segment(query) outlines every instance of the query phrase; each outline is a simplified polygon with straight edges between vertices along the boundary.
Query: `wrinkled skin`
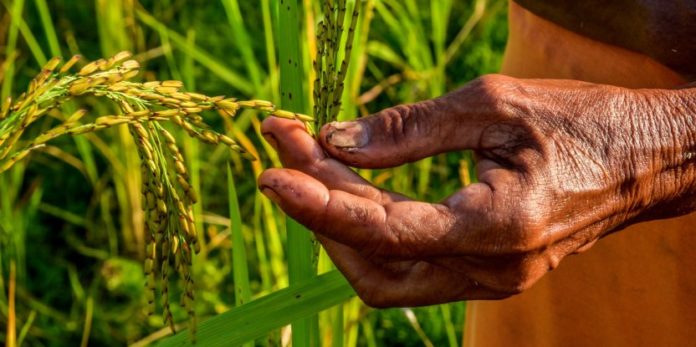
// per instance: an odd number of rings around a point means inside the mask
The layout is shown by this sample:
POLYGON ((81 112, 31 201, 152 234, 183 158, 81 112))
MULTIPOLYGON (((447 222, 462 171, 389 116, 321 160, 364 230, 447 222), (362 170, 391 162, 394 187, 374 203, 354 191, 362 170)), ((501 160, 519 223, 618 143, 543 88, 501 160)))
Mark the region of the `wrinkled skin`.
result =
POLYGON ((632 90, 567 80, 528 80, 492 75, 483 77, 446 96, 412 105, 397 106, 354 122, 329 124, 322 129, 317 143, 299 122, 270 118, 263 122, 262 133, 279 153, 285 169, 270 169, 259 177, 259 188, 289 215, 314 231, 334 262, 367 304, 376 307, 428 305, 466 299, 498 299, 522 292, 567 256, 587 249, 600 238, 636 222, 688 213, 695 209, 696 95, 693 90, 632 90), (358 176, 348 166, 364 168, 393 167, 444 152, 473 149, 478 156, 477 173, 480 182, 461 189, 440 203, 414 201, 398 194, 380 190, 358 176))

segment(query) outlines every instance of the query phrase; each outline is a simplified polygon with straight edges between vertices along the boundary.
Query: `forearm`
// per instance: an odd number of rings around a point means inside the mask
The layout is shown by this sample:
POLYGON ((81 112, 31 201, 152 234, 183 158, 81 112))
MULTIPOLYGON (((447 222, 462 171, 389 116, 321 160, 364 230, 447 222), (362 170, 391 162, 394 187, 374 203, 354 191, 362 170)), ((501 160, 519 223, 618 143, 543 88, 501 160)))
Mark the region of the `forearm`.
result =
POLYGON ((653 158, 646 173, 651 176, 647 180, 649 189, 644 189, 642 193, 633 192, 634 208, 644 210, 636 216, 638 220, 647 220, 677 216, 696 211, 696 88, 685 88, 676 90, 635 90, 641 100, 640 104, 643 110, 638 110, 642 125, 640 130, 650 142, 653 158))

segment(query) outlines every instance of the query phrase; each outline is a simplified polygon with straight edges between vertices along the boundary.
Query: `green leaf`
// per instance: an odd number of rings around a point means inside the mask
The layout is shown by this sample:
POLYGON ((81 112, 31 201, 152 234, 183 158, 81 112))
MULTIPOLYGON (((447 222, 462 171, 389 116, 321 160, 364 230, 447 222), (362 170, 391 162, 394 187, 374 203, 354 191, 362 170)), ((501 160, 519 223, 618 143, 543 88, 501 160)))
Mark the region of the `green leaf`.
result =
MULTIPOLYGON (((200 323, 197 332, 197 346, 235 346, 264 336, 269 332, 284 326, 292 322, 312 316, 323 310, 343 302, 356 294, 341 273, 333 271, 283 289, 214 317, 200 323)), ((188 332, 184 330, 157 345, 162 347, 175 346, 187 346, 191 345, 188 332)))
MULTIPOLYGON (((236 190, 234 178, 231 167, 232 163, 230 162, 227 167, 228 194, 230 221, 230 226, 232 238, 233 276, 235 291, 235 301, 236 305, 242 305, 250 301, 251 297, 251 292, 249 280, 249 270, 246 249, 242 229, 242 223, 238 197, 236 190)), ((249 347, 253 347, 253 343, 245 346, 249 347)))
POLYGON ((158 31, 166 31, 173 45, 183 52, 189 55, 220 78, 244 94, 249 95, 253 95, 253 85, 246 79, 237 73, 226 67, 212 56, 188 40, 180 34, 170 29, 143 10, 137 10, 137 16, 144 24, 158 31))
MULTIPOLYGON (((280 68, 281 108, 296 112, 307 113, 305 84, 308 80, 305 72, 302 52, 300 22, 300 7, 301 3, 297 0, 285 0, 278 3, 278 29, 278 36, 280 68)), ((314 247, 311 233, 298 223, 288 218, 287 223, 288 271, 290 285, 316 276, 316 270, 313 265, 314 247)), ((294 346, 312 346, 312 336, 318 336, 318 321, 317 316, 307 320, 294 321, 292 325, 293 334, 292 338, 294 346)))

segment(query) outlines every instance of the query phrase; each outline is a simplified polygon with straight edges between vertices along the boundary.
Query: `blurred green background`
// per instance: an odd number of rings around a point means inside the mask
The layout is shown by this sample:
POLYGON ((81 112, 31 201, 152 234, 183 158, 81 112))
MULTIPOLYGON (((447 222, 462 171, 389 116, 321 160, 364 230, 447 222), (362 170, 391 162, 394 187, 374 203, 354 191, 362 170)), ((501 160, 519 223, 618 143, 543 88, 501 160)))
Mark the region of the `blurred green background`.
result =
MULTIPOLYGON (((145 316, 142 265, 144 250, 138 156, 125 128, 74 138, 63 138, 0 177, 0 326, 14 322, 20 344, 26 346, 113 346, 150 344, 170 332, 163 327, 161 315, 145 316), (16 286, 15 311, 9 311, 8 286, 16 286)), ((307 25, 299 38, 286 38, 276 24, 277 0, 0 0, 0 78, 3 98, 20 94, 50 56, 80 54, 90 61, 129 49, 144 68, 140 80, 182 79, 188 90, 247 99, 256 98, 279 102, 277 38, 302 41, 308 76, 314 47, 313 30, 321 16, 319 0, 300 0, 307 25)), ((342 119, 364 116, 389 106, 436 97, 482 74, 498 71, 507 35, 506 15, 507 3, 503 0, 364 0, 343 106, 342 119)), ((225 149, 206 146, 180 135, 193 184, 202 197, 196 208, 203 251, 193 260, 197 294, 196 310, 201 320, 229 310, 235 304, 225 165, 229 157, 225 149)), ((239 197, 253 296, 259 297, 288 285, 285 251, 285 220, 282 213, 256 191, 255 178, 264 168, 279 165, 276 155, 257 133, 261 114, 244 112, 229 131, 262 160, 251 163, 233 157, 235 183, 239 197)), ((344 332, 341 344, 322 334, 324 346, 459 346, 466 309, 464 303, 412 309, 372 310, 353 298, 342 311, 344 332)), ((437 201, 470 180, 468 153, 451 153, 395 169, 360 172, 378 184, 416 198, 437 201)), ((114 113, 114 105, 94 98, 83 98, 67 108, 83 107, 95 115, 114 113)), ((288 329, 281 329, 254 343, 272 346, 288 344, 288 329)), ((175 320, 185 322, 185 313, 175 304, 175 320)), ((325 270, 332 266, 323 257, 319 266, 325 270)), ((0 341, 5 341, 7 329, 1 328, 0 341)))

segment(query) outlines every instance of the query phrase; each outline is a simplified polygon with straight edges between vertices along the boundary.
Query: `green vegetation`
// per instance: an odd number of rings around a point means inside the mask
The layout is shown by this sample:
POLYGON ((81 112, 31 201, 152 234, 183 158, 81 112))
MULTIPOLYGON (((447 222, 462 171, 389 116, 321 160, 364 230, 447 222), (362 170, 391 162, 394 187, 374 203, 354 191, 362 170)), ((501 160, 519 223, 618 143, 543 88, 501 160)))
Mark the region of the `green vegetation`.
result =
MULTIPOLYGON (((179 345, 190 340, 186 330, 169 340, 168 310, 159 299, 153 315, 147 315, 148 289, 142 264, 148 256, 147 205, 141 172, 141 147, 125 123, 79 136, 59 136, 0 174, 0 328, 0 340, 8 345, 43 346, 179 345)), ((249 161, 226 146, 207 146, 181 126, 164 125, 181 151, 188 183, 199 201, 190 208, 200 252, 193 256, 191 268, 195 288, 199 346, 217 341, 274 346, 283 344, 337 346, 459 346, 464 316, 464 303, 412 309, 373 310, 363 305, 302 227, 288 219, 256 190, 255 179, 265 167, 280 166, 277 156, 259 134, 259 124, 269 109, 253 102, 232 117, 204 116, 212 132, 235 140, 241 150, 260 160, 249 161)), ((103 0, 0 0, 0 97, 17 99, 52 56, 85 56, 76 66, 126 50, 133 52, 142 72, 131 79, 142 81, 183 80, 183 90, 250 100, 268 100, 287 110, 307 114, 312 112, 317 42, 315 30, 322 17, 323 0, 194 1, 103 0)), ((333 70, 346 74, 342 94, 338 120, 363 116, 389 106, 438 96, 477 76, 498 70, 506 35, 505 0, 429 1, 363 0, 355 27, 354 44, 344 73, 336 64, 333 70)), ((451 153, 394 169, 360 172, 381 186, 426 200, 439 200, 471 177, 469 154, 451 153)), ((118 103, 88 93, 48 111, 23 131, 26 138, 37 138, 84 108, 87 117, 128 115, 118 103)), ((169 271, 167 281, 170 300, 189 289, 178 271, 169 271)), ((186 329, 187 308, 174 304, 170 309, 176 330, 186 329)), ((352 13, 356 1, 347 0, 347 14, 352 13)), ((342 25, 350 25, 349 14, 342 25)))

